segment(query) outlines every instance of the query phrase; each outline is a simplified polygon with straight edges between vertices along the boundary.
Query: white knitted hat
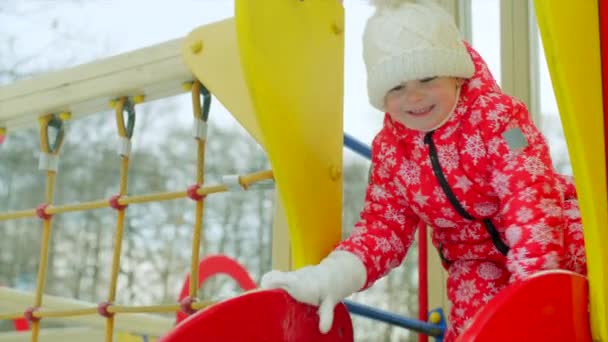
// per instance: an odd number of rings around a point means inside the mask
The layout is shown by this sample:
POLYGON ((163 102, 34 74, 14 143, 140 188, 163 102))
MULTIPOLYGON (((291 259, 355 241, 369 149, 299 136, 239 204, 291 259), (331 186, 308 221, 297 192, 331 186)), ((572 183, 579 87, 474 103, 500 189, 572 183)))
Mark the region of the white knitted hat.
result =
POLYGON ((366 66, 369 104, 384 112, 384 97, 389 90, 406 81, 441 76, 448 76, 468 78, 474 74, 474 66, 452 17, 438 5, 428 0, 374 0, 377 7, 375 12, 367 21, 363 37, 363 55, 366 66))

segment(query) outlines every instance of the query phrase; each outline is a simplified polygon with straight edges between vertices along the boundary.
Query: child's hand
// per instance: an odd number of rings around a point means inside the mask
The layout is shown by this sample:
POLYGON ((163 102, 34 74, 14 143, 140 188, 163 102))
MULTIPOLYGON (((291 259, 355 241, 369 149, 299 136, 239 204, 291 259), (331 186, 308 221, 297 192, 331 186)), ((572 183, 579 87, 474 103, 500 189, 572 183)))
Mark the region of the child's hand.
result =
POLYGON ((353 293, 361 289, 366 282, 366 269, 358 257, 351 253, 343 251, 334 251, 319 264, 314 266, 307 266, 291 272, 272 271, 264 275, 261 282, 261 287, 266 289, 281 288, 287 291, 292 297, 298 301, 319 307, 318 311, 319 319, 319 329, 322 333, 326 333, 331 329, 335 305, 353 293))

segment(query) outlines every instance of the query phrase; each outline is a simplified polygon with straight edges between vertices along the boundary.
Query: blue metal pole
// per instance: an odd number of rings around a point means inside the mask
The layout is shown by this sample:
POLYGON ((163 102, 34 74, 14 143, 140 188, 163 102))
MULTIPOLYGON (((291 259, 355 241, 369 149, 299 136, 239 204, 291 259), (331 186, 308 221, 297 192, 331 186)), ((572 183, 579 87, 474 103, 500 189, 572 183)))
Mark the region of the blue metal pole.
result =
POLYGON ((445 328, 440 325, 425 322, 401 316, 369 306, 357 303, 346 299, 344 302, 350 313, 380 321, 402 327, 416 332, 425 334, 429 336, 438 337, 442 335, 445 328))
POLYGON ((344 145, 351 150, 360 155, 368 159, 368 160, 371 159, 371 148, 365 144, 361 142, 352 136, 346 133, 344 133, 344 145))

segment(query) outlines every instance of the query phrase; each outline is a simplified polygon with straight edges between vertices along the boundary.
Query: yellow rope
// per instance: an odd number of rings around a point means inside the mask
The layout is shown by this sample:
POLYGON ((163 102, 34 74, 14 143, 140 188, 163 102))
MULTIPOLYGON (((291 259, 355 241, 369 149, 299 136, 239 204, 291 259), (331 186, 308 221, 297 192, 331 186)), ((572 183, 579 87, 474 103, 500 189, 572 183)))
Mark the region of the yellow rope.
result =
MULTIPOLYGON (((35 298, 34 307, 40 307, 42 304, 42 298, 45 286, 46 277, 48 261, 48 254, 51 231, 51 218, 50 218, 43 221, 43 232, 40 251, 40 259, 37 278, 37 284, 35 294, 35 298)), ((32 342, 37 342, 40 328, 40 323, 38 320, 34 320, 31 327, 32 331, 32 342)))
MULTIPOLYGON (((171 200, 182 199, 187 197, 186 191, 176 191, 174 192, 168 192, 131 196, 121 196, 118 201, 119 205, 139 204, 171 200)), ((44 212, 51 215, 71 212, 84 211, 107 208, 110 206, 107 199, 88 202, 60 205, 49 205, 44 212)), ((253 184, 261 181, 273 179, 272 170, 267 170, 239 176, 241 186, 247 188, 253 184)), ((33 217, 37 217, 36 209, 23 210, 4 213, 0 213, 0 221, 33 217)), ((229 190, 228 186, 224 184, 217 184, 219 185, 203 186, 197 190, 197 194, 204 196, 216 193, 225 192, 229 190)))
POLYGON ((10 320, 19 319, 24 317, 24 313, 23 312, 19 312, 17 313, 4 313, 0 314, 0 320, 10 320))
POLYGON ((122 238, 124 230, 124 224, 125 210, 118 211, 117 220, 116 235, 115 235, 112 267, 110 279, 110 286, 108 298, 108 302, 114 302, 116 295, 116 288, 119 269, 119 264, 122 247, 122 238))
POLYGON ((49 214, 55 214, 80 211, 85 211, 104 208, 110 207, 109 206, 108 200, 97 200, 99 201, 85 202, 81 203, 71 204, 56 206, 50 206, 46 208, 45 212, 49 214))
MULTIPOLYGON (((195 221, 193 231, 191 263, 189 289, 189 297, 196 299, 198 290, 198 267, 200 256, 200 246, 202 233, 204 200, 197 200, 195 207, 195 221)), ((196 139, 197 145, 196 184, 200 186, 204 181, 205 151, 205 147, 206 143, 204 139, 196 139)), ((191 89, 193 113, 195 120, 199 120, 202 116, 201 112, 200 95, 201 83, 196 81, 191 89)))
POLYGON ((51 228, 51 219, 43 220, 43 231, 41 245, 40 256, 40 260, 37 278, 37 283, 35 299, 34 306, 37 307, 41 306, 42 302, 42 298, 45 285, 47 267, 48 259, 48 254, 50 238, 51 228))
POLYGON ((152 202, 156 202, 170 200, 181 199, 187 197, 186 191, 180 191, 176 192, 169 192, 153 194, 134 196, 127 196, 121 197, 117 202, 122 205, 131 204, 135 204, 152 202))
POLYGON ((0 213, 0 221, 19 219, 23 218, 34 217, 36 216, 36 209, 28 209, 26 210, 16 211, 4 213, 0 213))
MULTIPOLYGON (((108 312, 113 314, 136 313, 173 313, 181 310, 180 304, 161 304, 163 305, 138 306, 108 305, 107 310, 108 312)), ((60 310, 54 310, 41 308, 33 313, 34 318, 61 318, 81 316, 98 314, 98 307, 89 307, 85 308, 60 310)), ((14 313, 6 313, 0 314, 0 320, 11 320, 23 318, 23 312, 16 312, 14 313)), ((202 301, 191 304, 195 311, 207 307, 216 303, 216 301, 202 301)))
POLYGON ((71 309, 69 310, 39 310, 33 313, 34 317, 41 318, 57 318, 70 317, 90 315, 99 313, 98 312, 96 307, 94 308, 71 309))
MULTIPOLYGON (((48 217, 43 220, 43 230, 41 242, 39 267, 37 277, 37 284, 35 294, 34 308, 39 308, 42 304, 42 298, 45 287, 46 277, 48 266, 48 261, 49 247, 51 235, 51 229, 52 217, 48 217)), ((61 141, 55 146, 53 152, 49 146, 48 131, 50 122, 53 117, 52 115, 48 115, 40 119, 40 128, 39 133, 42 153, 51 153, 55 155, 59 153, 61 145, 61 141)), ((53 202, 53 198, 56 172, 52 170, 47 170, 45 198, 45 204, 49 205, 53 202)), ((32 342, 37 342, 39 334, 40 326, 39 320, 32 321, 32 342)))
POLYGON ((108 307, 108 311, 112 313, 162 313, 175 312, 180 311, 180 304, 167 304, 165 305, 141 306, 116 306, 112 305, 108 307))
POLYGON ((239 177, 239 183, 246 189, 251 185, 257 182, 259 182, 265 180, 273 179, 273 174, 271 170, 264 170, 266 171, 261 171, 253 173, 239 177))
MULTIPOLYGON (((108 298, 109 303, 114 302, 116 297, 116 291, 122 246, 126 208, 117 212, 116 234, 114 242, 113 257, 109 291, 108 298)), ((129 157, 121 154, 121 164, 118 196, 122 196, 127 193, 128 181, 129 157)), ((116 117, 119 135, 124 139, 130 139, 125 130, 123 114, 124 106, 126 98, 121 98, 115 109, 116 111, 116 117)), ((106 342, 112 342, 113 338, 114 324, 114 315, 109 315, 106 319, 106 342)))

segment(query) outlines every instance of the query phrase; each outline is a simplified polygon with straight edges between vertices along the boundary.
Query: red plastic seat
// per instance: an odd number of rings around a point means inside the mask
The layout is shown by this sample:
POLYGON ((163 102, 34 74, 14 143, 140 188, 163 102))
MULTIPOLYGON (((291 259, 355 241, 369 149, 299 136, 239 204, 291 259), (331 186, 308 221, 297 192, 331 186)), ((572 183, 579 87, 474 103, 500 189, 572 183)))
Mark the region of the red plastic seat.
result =
POLYGON ((490 301, 476 316, 471 326, 461 335, 457 341, 462 342, 483 342, 487 341, 498 342, 504 341, 533 342, 549 341, 554 342, 591 342, 588 308, 588 285, 585 277, 572 272, 558 270, 542 272, 524 281, 511 285, 490 301))

